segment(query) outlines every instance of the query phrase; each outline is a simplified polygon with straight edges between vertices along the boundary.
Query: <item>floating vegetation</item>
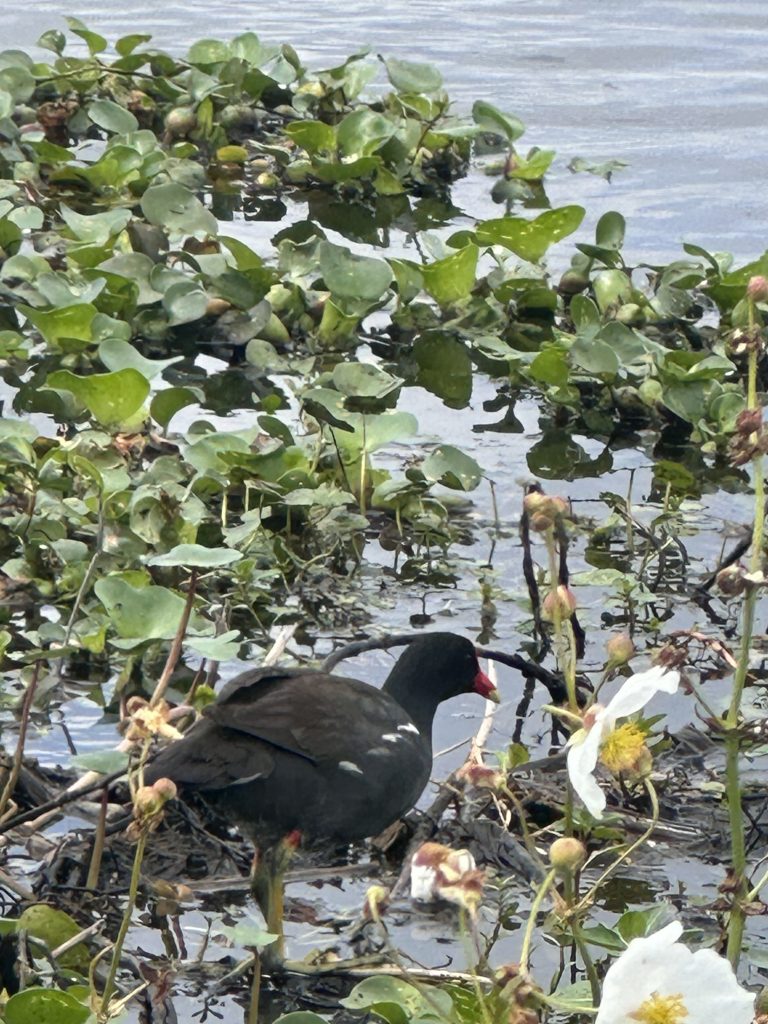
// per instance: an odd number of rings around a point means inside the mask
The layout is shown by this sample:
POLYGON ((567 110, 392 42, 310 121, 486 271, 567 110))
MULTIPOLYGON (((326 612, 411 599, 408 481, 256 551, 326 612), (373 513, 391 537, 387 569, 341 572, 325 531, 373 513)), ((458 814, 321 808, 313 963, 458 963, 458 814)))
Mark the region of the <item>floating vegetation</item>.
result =
MULTIPOLYGON (((309 70, 291 46, 267 46, 253 34, 195 43, 183 58, 156 49, 144 33, 109 41, 70 17, 75 50, 58 30, 43 34, 46 62, 14 49, 0 53, 0 613, 4 754, 0 817, 4 838, 0 972, 8 1024, 137 1018, 136 999, 157 1014, 172 1013, 171 970, 201 999, 201 1018, 236 993, 258 1015, 261 954, 276 938, 234 904, 185 921, 198 861, 244 870, 249 855, 221 823, 178 801, 163 780, 143 786, 142 767, 159 738, 171 739, 211 700, 219 663, 250 657, 341 658, 407 641, 385 631, 409 614, 412 627, 428 626, 458 598, 488 657, 523 676, 511 730, 493 733, 491 712, 429 813, 377 844, 383 885, 364 888, 351 919, 299 907, 302 924, 342 933, 355 962, 312 956, 271 977, 280 1012, 298 1008, 305 1024, 330 1007, 395 1020, 535 1022, 597 1015, 598 1024, 751 1019, 762 964, 764 806, 752 805, 744 771, 766 743, 755 687, 765 681, 759 626, 765 580, 763 459, 768 253, 744 266, 691 243, 668 265, 634 264, 620 212, 604 213, 590 242, 574 241, 587 212, 576 203, 552 208, 545 189, 554 151, 521 148, 524 124, 481 99, 466 116, 454 110, 435 67, 357 53, 335 68, 309 70), (516 504, 499 507, 495 476, 452 426, 472 402, 500 419, 472 426, 505 442, 536 407, 541 436, 524 451, 529 475, 562 484, 609 475, 623 451, 642 451, 645 494, 552 495, 530 482, 516 504), (431 877, 415 894, 451 903, 444 930, 464 936, 460 963, 423 970, 398 946, 397 915, 418 915, 395 876, 412 854, 431 877), (56 772, 24 756, 31 727, 44 727, 71 702, 124 724, 121 744, 70 757, 56 772), (718 893, 654 888, 637 875, 654 843, 714 865, 718 893), (737 495, 754 520, 719 551, 691 555, 688 541, 709 526, 706 495, 737 495), (475 167, 485 170, 497 216, 477 218, 454 205, 457 183, 475 167), (50 833, 47 822, 95 791, 94 829, 50 833), (687 730, 669 731, 654 706, 661 692, 693 707, 687 730), (164 952, 143 953, 150 925, 161 928, 164 952), (111 829, 110 794, 134 809, 111 829), (439 436, 425 437, 423 415, 438 409, 439 436), (342 979, 328 1003, 325 975, 342 979)), ((624 162, 573 159, 569 169, 611 179, 624 162)), ((354 879, 361 865, 340 860, 336 876, 354 879)))

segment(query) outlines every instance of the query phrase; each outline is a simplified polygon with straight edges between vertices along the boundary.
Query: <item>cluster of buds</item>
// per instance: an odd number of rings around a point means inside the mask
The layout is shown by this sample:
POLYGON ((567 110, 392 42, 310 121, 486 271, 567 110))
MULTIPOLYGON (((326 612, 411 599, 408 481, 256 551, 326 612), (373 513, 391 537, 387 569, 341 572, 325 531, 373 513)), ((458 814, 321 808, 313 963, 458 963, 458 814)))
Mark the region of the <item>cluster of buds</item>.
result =
POLYGON ((136 840, 154 831, 162 821, 165 804, 177 797, 177 788, 174 782, 167 778, 160 778, 153 785, 143 786, 136 790, 133 799, 133 819, 126 832, 131 840, 136 840))
POLYGON ((190 709, 182 707, 172 709, 163 699, 153 706, 143 698, 135 695, 127 700, 126 709, 128 716, 128 724, 125 735, 127 740, 133 743, 143 742, 156 736, 160 736, 170 739, 180 739, 182 735, 178 729, 171 724, 172 719, 186 715, 190 709))
POLYGON ((524 509, 529 518, 530 527, 534 532, 544 533, 553 527, 563 517, 567 516, 570 510, 569 502, 562 498, 549 496, 537 491, 533 491, 525 496, 523 503, 524 509))
POLYGON ((744 465, 756 458, 768 453, 768 437, 763 420, 762 409, 746 409, 739 414, 736 420, 734 434, 729 442, 728 451, 731 464, 735 467, 744 465))
POLYGON ((411 861, 411 895, 414 900, 428 902, 440 899, 453 903, 465 909, 474 917, 482 899, 485 872, 477 867, 472 854, 467 850, 455 850, 438 843, 429 842, 422 845, 414 854, 411 861))
POLYGON ((735 563, 721 569, 717 574, 716 581, 719 590, 727 597, 739 596, 749 590, 766 585, 767 581, 763 570, 752 572, 747 571, 741 563, 735 563))
POLYGON ((560 584, 546 596, 543 602, 541 612, 543 620, 547 622, 564 621, 571 618, 577 607, 576 597, 567 585, 560 584))

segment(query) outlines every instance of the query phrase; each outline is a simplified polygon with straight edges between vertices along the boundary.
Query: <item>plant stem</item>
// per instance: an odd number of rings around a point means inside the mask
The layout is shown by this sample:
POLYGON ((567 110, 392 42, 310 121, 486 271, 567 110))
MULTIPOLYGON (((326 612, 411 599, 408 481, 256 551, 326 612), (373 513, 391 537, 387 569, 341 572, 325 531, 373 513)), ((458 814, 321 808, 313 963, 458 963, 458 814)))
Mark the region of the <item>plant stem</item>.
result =
MULTIPOLYGON (((731 836, 731 867, 734 878, 733 902, 728 921, 727 934, 727 956, 735 971, 740 958, 746 918, 744 903, 747 896, 745 840, 740 778, 741 735, 739 729, 740 711, 748 668, 758 591, 750 587, 744 598, 742 620, 742 634, 738 663, 735 671, 729 708, 725 718, 726 788, 731 836)), ((762 566, 765 507, 765 496, 762 455, 758 454, 753 460, 754 517, 750 564, 751 572, 758 572, 762 566)), ((749 350, 747 382, 747 405, 750 410, 758 410, 757 387, 757 373, 758 353, 754 347, 749 350)), ((755 329, 755 303, 749 302, 749 327, 755 329)))
POLYGON ((555 870, 550 870, 539 887, 530 908, 520 955, 520 975, 528 974, 531 945, 537 915, 545 898, 555 879, 555 870))
POLYGON ((652 820, 649 826, 630 846, 625 849, 609 867, 605 870, 582 898, 574 909, 580 911, 587 909, 599 889, 624 861, 651 836, 658 822, 659 816, 659 807, 658 798, 654 787, 649 779, 645 779, 644 784, 652 804, 652 820))
POLYGON ((193 607, 196 590, 197 578, 197 571, 193 569, 189 578, 187 600, 161 676, 151 697, 150 706, 155 707, 162 700, 180 656, 183 642, 193 607))
POLYGON ((21 709, 18 739, 10 773, 0 796, 0 822, 5 814, 6 809, 15 789, 21 770, 30 715, 40 671, 41 661, 36 661, 32 677, 24 694, 21 709))
POLYGON ((109 1004, 115 988, 115 981, 123 946, 130 924, 137 897, 139 884, 141 867, 147 839, 147 833, 142 833, 138 839, 134 858, 127 903, 113 950, 109 973, 101 999, 101 1004, 97 1019, 101 1023, 109 1018, 109 1004))

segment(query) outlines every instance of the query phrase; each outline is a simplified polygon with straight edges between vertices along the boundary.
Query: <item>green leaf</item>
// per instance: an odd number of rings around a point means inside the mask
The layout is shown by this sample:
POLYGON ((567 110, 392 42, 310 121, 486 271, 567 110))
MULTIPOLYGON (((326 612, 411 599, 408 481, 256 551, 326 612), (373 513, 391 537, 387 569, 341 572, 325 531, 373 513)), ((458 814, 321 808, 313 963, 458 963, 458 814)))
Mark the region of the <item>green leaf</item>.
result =
POLYGON ((108 131, 121 134, 125 134, 136 131, 139 127, 139 123, 133 113, 113 101, 106 99, 99 99, 92 102, 87 108, 88 117, 98 126, 108 131))
POLYGON ((219 925, 217 931, 231 940, 234 944, 248 948, 261 949, 274 943, 280 937, 248 922, 241 922, 234 926, 224 925, 219 925))
POLYGON ((141 209, 148 221, 165 229, 175 237, 192 235, 199 238, 217 235, 217 222, 215 217, 191 191, 181 184, 171 182, 152 186, 146 190, 141 200, 141 209))
MULTIPOLYGON (((19 917, 18 928, 43 941, 51 951, 81 932, 81 926, 66 912, 44 903, 39 903, 27 907, 19 917)), ((63 954, 59 958, 61 966, 74 969, 81 969, 89 962, 88 947, 82 942, 63 954)))
POLYGON ((422 992, 413 985, 399 978, 385 976, 369 977, 357 984, 346 998, 340 1000, 340 1004, 351 1010, 372 1010, 390 1022, 410 1021, 424 1017, 448 1021, 454 1019, 453 1001, 448 993, 435 986, 430 986, 428 992, 422 992))
POLYGON ((285 128, 285 134, 310 155, 320 152, 331 154, 336 151, 336 134, 332 126, 319 121, 308 120, 289 123, 285 128))
POLYGON ((46 389, 67 391, 73 394, 98 422, 105 426, 117 426, 126 424, 140 411, 150 391, 149 382, 138 370, 129 368, 117 372, 80 377, 67 370, 60 370, 48 375, 46 389))
POLYGON ((336 140, 340 153, 349 160, 369 157, 376 153, 396 132, 396 124, 387 117, 366 107, 362 107, 345 116, 336 129, 336 140))
POLYGON ((38 310, 22 305, 17 308, 29 320, 51 347, 70 351, 74 351, 85 348, 94 341, 92 327, 97 311, 96 307, 89 303, 82 303, 47 311, 38 310))
POLYGON ((399 389, 403 383, 403 378, 395 377, 373 364, 352 362, 353 363, 338 363, 334 368, 332 377, 334 386, 345 396, 356 398, 383 399, 399 389))
POLYGON ((476 229, 477 241, 483 245, 502 245, 530 262, 536 263, 543 257, 550 245, 573 233, 580 225, 586 212, 583 207, 572 205, 547 211, 531 221, 516 217, 505 217, 481 222, 476 229))
POLYGON ((451 255, 420 268, 425 288, 441 307, 448 307, 468 297, 475 285, 476 271, 479 254, 479 249, 475 244, 471 243, 451 255))
POLYGON ((516 116, 506 114, 490 103, 478 100, 474 104, 472 110, 473 119, 482 131, 503 136, 510 144, 525 133, 525 126, 516 116))
POLYGON ((101 361, 110 371, 117 371, 129 368, 136 370, 147 380, 151 380, 162 373, 168 367, 182 360, 182 356, 153 360, 143 357, 133 345, 119 339, 109 339, 101 343, 98 352, 101 361))
POLYGON ((150 415, 165 430, 174 415, 183 408, 203 401, 204 397, 202 390, 196 388, 180 387, 172 387, 161 391, 153 397, 150 406, 150 415))
POLYGON ((210 569, 230 565, 243 557, 241 553, 228 548, 220 547, 210 548, 197 544, 180 544, 163 554, 155 556, 147 560, 147 565, 160 566, 180 566, 210 569))
POLYGON ((421 468, 426 478, 453 489, 467 491, 474 490, 480 482, 483 476, 483 471, 476 461, 456 447, 449 445, 440 445, 423 462, 421 468))
POLYGON ((63 52, 66 44, 66 38, 64 34, 57 30, 48 30, 41 35, 36 44, 42 48, 48 49, 59 55, 63 52))
POLYGON ((443 83, 442 75, 437 68, 430 64, 413 62, 395 59, 384 61, 389 81, 397 91, 403 93, 430 93, 439 90, 443 83))
POLYGON ((89 1008, 71 995, 64 991, 34 987, 17 993, 10 998, 5 1007, 3 1021, 7 1024, 83 1024, 90 1016, 89 1008))
MULTIPOLYGON (((104 606, 119 637, 125 640, 135 641, 130 646, 153 639, 172 639, 176 634, 187 601, 181 594, 163 587, 152 585, 136 588, 119 576, 111 575, 97 580, 94 586, 95 594, 104 606)), ((123 643, 118 646, 129 646, 123 643)))
POLYGON ((613 211, 609 211, 601 216, 596 227, 596 244, 601 247, 618 251, 622 248, 624 242, 626 225, 624 217, 620 213, 613 211))
POLYGON ((334 296, 343 299, 354 299, 366 304, 377 302, 392 283, 392 270, 386 261, 356 254, 345 248, 323 240, 317 248, 320 270, 327 287, 334 296))
POLYGON ((64 18, 66 21, 73 33, 81 38, 85 41, 91 56, 104 51, 108 46, 108 40, 104 37, 88 29, 80 19, 72 16, 64 18))

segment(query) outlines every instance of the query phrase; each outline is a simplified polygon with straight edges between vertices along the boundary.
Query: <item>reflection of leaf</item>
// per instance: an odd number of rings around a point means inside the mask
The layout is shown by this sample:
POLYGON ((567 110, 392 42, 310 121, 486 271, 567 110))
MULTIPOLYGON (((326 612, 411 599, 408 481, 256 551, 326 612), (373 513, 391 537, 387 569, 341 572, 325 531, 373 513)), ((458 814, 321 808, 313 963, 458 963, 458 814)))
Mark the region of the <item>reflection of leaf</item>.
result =
POLYGON ((413 356, 418 366, 417 383, 440 398, 451 408, 465 408, 471 397, 473 384, 471 360, 465 345, 452 335, 435 332, 425 334, 418 338, 413 347, 413 356))
POLYGON ((597 457, 592 459, 582 447, 572 440, 570 434, 559 430, 546 431, 540 441, 533 445, 527 456, 528 469, 535 475, 545 479, 573 480, 588 477, 598 477, 612 469, 613 463, 612 454, 608 448, 603 449, 597 457))

